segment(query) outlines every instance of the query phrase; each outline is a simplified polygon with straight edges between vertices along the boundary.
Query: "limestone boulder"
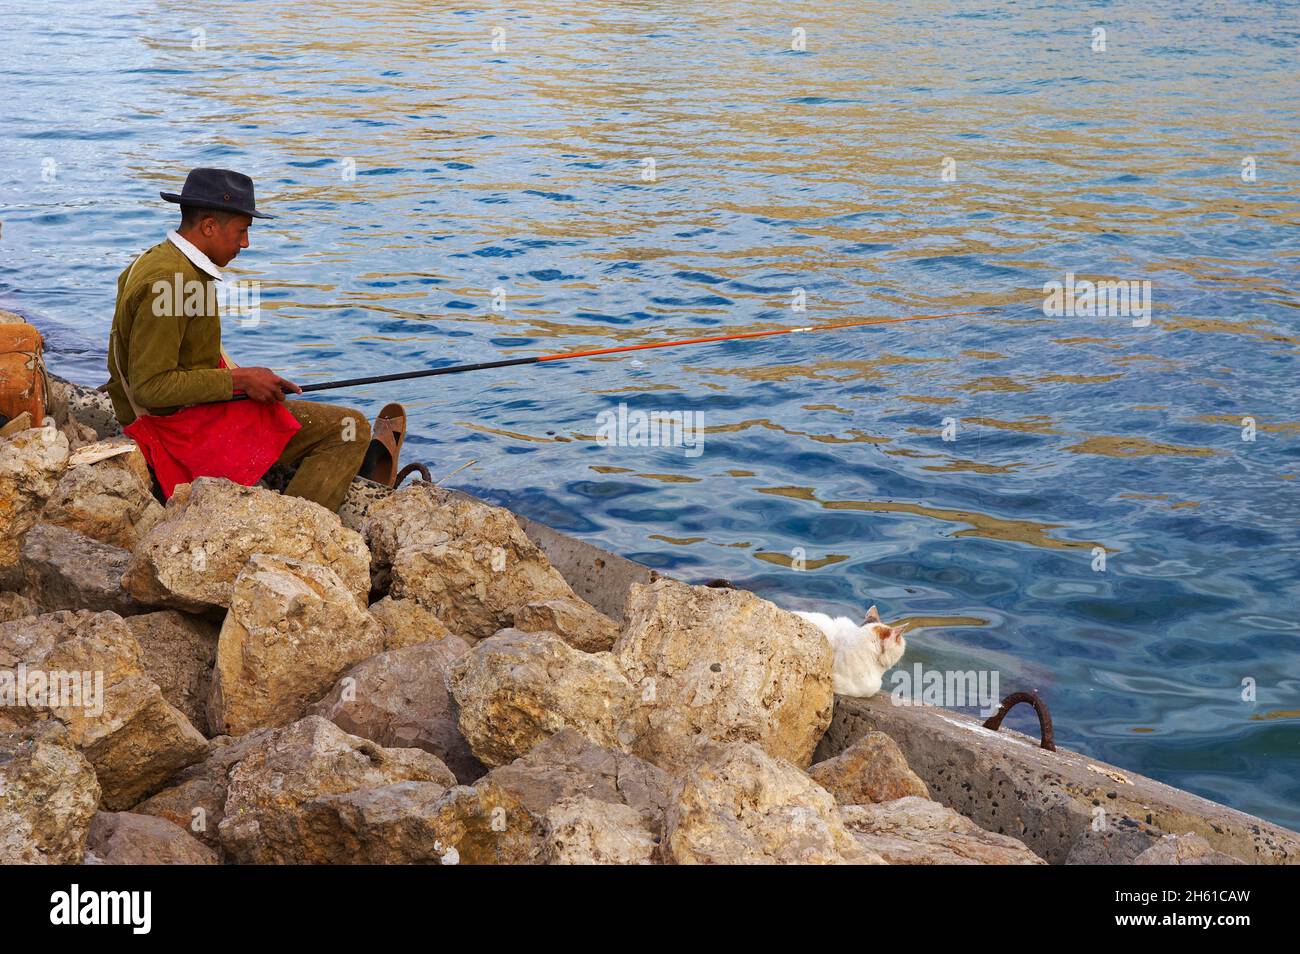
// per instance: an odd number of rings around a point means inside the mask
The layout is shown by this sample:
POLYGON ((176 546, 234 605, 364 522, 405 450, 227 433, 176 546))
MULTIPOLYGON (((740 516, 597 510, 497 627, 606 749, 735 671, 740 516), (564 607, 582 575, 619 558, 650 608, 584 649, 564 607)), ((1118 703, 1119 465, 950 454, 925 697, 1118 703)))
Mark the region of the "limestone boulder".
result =
POLYGON ((126 617, 125 621, 140 645, 147 673, 159 686, 164 698, 183 713, 201 733, 208 735, 207 705, 210 694, 211 675, 215 662, 219 627, 208 620, 175 611, 168 610, 126 617))
POLYGON ((514 610, 530 602, 561 598, 577 599, 570 587, 523 531, 510 512, 424 483, 404 488, 371 505, 362 525, 374 555, 377 582, 396 599, 413 599, 436 614, 452 631, 466 639, 482 639, 514 624, 514 610))
POLYGON ((123 616, 135 614, 143 609, 122 589, 122 578, 130 559, 129 551, 93 539, 73 530, 41 521, 27 532, 20 549, 20 566, 23 577, 22 593, 47 610, 78 610, 111 611, 123 616))
POLYGON ((94 770, 73 743, 65 727, 55 721, 43 721, 16 732, 0 733, 0 864, 80 864, 89 831, 101 794, 94 770))
POLYGON ((720 743, 704 742, 698 748, 676 790, 667 815, 666 855, 669 861, 680 864, 806 864, 885 863, 878 855, 859 846, 842 821, 834 797, 791 763, 773 757, 756 744, 744 742, 720 743))
POLYGON ((231 769, 219 836, 227 860, 237 863, 326 863, 342 861, 343 849, 313 803, 325 796, 384 786, 403 781, 430 782, 445 788, 456 785, 454 776, 436 757, 417 749, 388 749, 346 733, 322 717, 311 716, 269 734, 231 769))
POLYGON ((333 864, 458 864, 460 859, 454 847, 443 841, 444 825, 441 818, 447 787, 434 782, 406 781, 311 798, 303 807, 303 828, 311 832, 314 843, 311 849, 316 857, 333 864))
POLYGON ((386 597, 369 606, 369 612, 379 623, 384 633, 384 650, 392 650, 427 642, 437 642, 449 636, 451 632, 434 613, 412 600, 402 600, 386 597))
POLYGON ((444 857, 443 863, 482 865, 544 864, 547 849, 543 824, 516 801, 509 791, 490 783, 472 786, 459 786, 450 790, 439 803, 436 824, 440 844, 451 847, 451 854, 444 857))
POLYGON ((333 570, 312 562, 254 553, 234 583, 229 609, 219 635, 208 710, 209 727, 216 733, 240 735, 255 728, 284 725, 301 717, 309 706, 326 694, 348 667, 383 650, 383 631, 333 570))
POLYGON ((876 803, 912 796, 929 799, 930 794, 923 780, 912 770, 897 743, 884 732, 870 731, 837 756, 812 766, 809 772, 812 779, 832 793, 841 805, 876 803))
POLYGON ((546 863, 565 865, 645 865, 657 863, 659 842, 636 810, 627 805, 597 800, 581 794, 560 800, 545 813, 546 863))
POLYGON ((21 538, 37 521, 45 502, 54 491, 66 466, 70 451, 67 438, 53 427, 39 427, 20 431, 0 441, 0 579, 8 576, 17 565, 21 538))
POLYGON ((472 865, 543 863, 546 849, 542 824, 513 800, 509 793, 490 785, 445 789, 432 782, 403 782, 315 798, 305 810, 318 845, 328 845, 332 855, 339 863, 472 865))
POLYGON ((514 628, 527 632, 552 632, 576 649, 589 653, 606 652, 612 649, 619 635, 619 625, 577 596, 529 603, 514 612, 514 628))
POLYGON ((665 815, 671 802, 676 781, 664 771, 630 753, 596 744, 575 729, 565 729, 539 743, 523 756, 508 764, 494 769, 476 784, 481 788, 494 788, 504 792, 542 823, 546 821, 557 802, 579 796, 632 809, 640 817, 640 823, 658 843, 662 838, 665 815))
POLYGON ((410 781, 319 796, 306 803, 302 828, 311 830, 319 856, 340 863, 516 864, 649 863, 656 861, 671 780, 663 772, 631 755, 599 747, 571 729, 540 743, 529 755, 490 773, 472 785, 446 789, 435 783, 410 781))
POLYGON ((1191 831, 1180 835, 1165 835, 1155 844, 1138 855, 1132 863, 1136 865, 1238 865, 1245 864, 1240 859, 1215 850, 1205 838, 1191 831))
POLYGON ((167 787, 131 808, 133 812, 163 818, 184 829, 210 848, 220 849, 219 826, 224 814, 230 773, 239 762, 276 730, 260 729, 236 738, 223 736, 213 739, 208 757, 204 761, 188 767, 171 778, 167 787))
POLYGON ((140 604, 169 607, 194 612, 229 607, 236 579, 252 556, 257 553, 316 563, 330 568, 364 607, 369 593, 369 554, 361 535, 342 526, 337 516, 318 504, 257 487, 245 487, 224 479, 199 478, 191 485, 182 485, 169 501, 163 518, 136 544, 123 584, 140 604))
POLYGON ((661 769, 627 752, 597 745, 576 730, 565 729, 539 743, 525 755, 490 772, 474 786, 484 793, 495 793, 502 803, 511 801, 532 817, 529 823, 504 814, 499 824, 519 824, 519 828, 540 832, 542 851, 538 861, 557 864, 596 863, 658 863, 666 813, 676 781, 661 769))
POLYGON ((693 744, 700 739, 754 742, 774 756, 805 768, 831 720, 834 699, 832 685, 833 648, 814 625, 744 590, 708 588, 662 579, 648 585, 634 584, 628 600, 625 625, 612 657, 645 702, 645 723, 633 751, 664 767, 680 766, 693 758, 693 744))
POLYGON ((146 673, 140 646, 120 616, 109 612, 65 611, 0 624, 0 667, 24 666, 30 682, 40 672, 43 694, 37 694, 34 705, 0 710, 0 720, 31 721, 53 717, 68 727, 70 740, 93 766, 102 790, 102 807, 114 811, 126 809, 159 788, 173 773, 205 757, 208 743, 180 712, 165 700, 158 686, 146 673))
POLYGON ((164 509, 153 496, 148 469, 142 454, 129 442, 98 442, 76 449, 70 456, 68 466, 43 508, 41 518, 44 522, 68 528, 103 543, 129 550, 163 517, 164 509), (96 456, 109 454, 118 449, 125 449, 110 456, 96 456))
POLYGON ((216 853, 178 826, 162 818, 125 812, 99 812, 91 822, 87 847, 101 864, 114 865, 211 865, 220 863, 216 853))
POLYGON ((446 687, 446 672, 455 661, 470 651, 469 645, 458 637, 450 635, 437 642, 426 642, 378 654, 362 661, 342 676, 328 695, 308 711, 328 719, 347 732, 391 748, 417 747, 441 759, 462 783, 471 783, 487 770, 473 754, 459 727, 459 709, 446 687))
POLYGON ((460 710, 459 725, 475 756, 486 765, 499 767, 526 753, 540 741, 566 728, 575 729, 599 745, 625 749, 630 738, 629 723, 638 707, 640 698, 607 654, 583 654, 551 633, 524 633, 509 628, 481 641, 454 663, 448 674, 448 687, 460 710))
POLYGON ((909 796, 877 804, 843 806, 840 810, 843 821, 863 849, 878 854, 891 864, 933 865, 938 864, 978 864, 1017 865, 1046 863, 1021 842, 1012 837, 985 831, 969 819, 946 807, 923 797, 909 796))

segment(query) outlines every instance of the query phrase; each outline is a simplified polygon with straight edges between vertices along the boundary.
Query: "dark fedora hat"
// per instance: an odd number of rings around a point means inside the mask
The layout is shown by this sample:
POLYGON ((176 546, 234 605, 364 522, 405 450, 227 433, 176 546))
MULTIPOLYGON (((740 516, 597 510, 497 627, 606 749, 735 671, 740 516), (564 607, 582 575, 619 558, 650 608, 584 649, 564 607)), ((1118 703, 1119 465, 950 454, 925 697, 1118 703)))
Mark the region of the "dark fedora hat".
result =
POLYGON ((189 206, 237 212, 260 218, 274 218, 255 209, 253 181, 248 176, 229 170, 210 168, 195 168, 188 174, 181 193, 160 192, 160 196, 167 201, 189 206))

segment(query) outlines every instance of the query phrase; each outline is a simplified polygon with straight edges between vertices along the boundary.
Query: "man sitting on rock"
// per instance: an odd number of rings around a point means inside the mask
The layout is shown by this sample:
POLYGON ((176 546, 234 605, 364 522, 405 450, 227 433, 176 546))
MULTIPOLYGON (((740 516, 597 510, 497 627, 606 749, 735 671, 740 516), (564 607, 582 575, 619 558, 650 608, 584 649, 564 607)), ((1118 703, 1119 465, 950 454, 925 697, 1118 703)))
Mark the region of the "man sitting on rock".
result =
POLYGON ((191 171, 180 194, 162 192, 162 199, 181 204, 181 225, 162 242, 145 251, 119 276, 117 302, 109 344, 107 389, 125 433, 138 443, 167 498, 176 486, 200 476, 224 477, 248 486, 259 480, 274 462, 298 466, 285 491, 337 511, 365 456, 372 436, 366 417, 352 408, 305 401, 285 401, 285 392, 302 393, 298 386, 265 367, 236 367, 223 352, 217 287, 222 269, 247 245, 252 218, 271 218, 255 208, 252 179, 234 171, 201 168, 191 171), (250 400, 230 400, 240 391, 250 400))

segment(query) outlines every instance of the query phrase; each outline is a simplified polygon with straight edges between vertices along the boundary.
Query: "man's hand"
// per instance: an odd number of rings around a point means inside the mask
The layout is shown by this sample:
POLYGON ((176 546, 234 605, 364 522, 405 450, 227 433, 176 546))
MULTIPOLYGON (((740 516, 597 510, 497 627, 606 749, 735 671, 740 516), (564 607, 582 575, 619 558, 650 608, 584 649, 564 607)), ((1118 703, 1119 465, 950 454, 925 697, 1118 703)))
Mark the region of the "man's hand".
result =
POLYGON ((243 391, 250 399, 264 402, 273 401, 283 401, 285 393, 302 393, 301 388, 292 382, 279 376, 270 369, 263 367, 239 367, 230 370, 234 390, 243 391))

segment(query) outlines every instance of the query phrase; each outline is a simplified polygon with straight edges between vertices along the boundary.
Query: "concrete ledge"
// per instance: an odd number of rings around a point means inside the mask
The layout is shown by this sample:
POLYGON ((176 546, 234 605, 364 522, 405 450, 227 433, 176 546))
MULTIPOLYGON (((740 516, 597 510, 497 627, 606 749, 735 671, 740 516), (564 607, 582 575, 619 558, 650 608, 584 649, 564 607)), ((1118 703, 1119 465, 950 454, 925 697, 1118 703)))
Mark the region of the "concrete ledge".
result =
POLYGON ((1300 836, 1296 833, 1130 771, 1065 750, 1052 752, 1039 748, 1038 740, 1004 727, 995 734, 967 715, 937 708, 894 706, 885 692, 870 699, 837 697, 832 724, 814 756, 817 761, 836 755, 869 730, 883 731, 897 741, 914 771, 928 784, 934 799, 969 817, 986 830, 1016 836, 1050 863, 1126 863, 1165 834, 1195 832, 1217 850, 1251 864, 1300 863, 1300 836), (1098 807, 1104 811, 1102 831, 1092 830, 1098 807))

